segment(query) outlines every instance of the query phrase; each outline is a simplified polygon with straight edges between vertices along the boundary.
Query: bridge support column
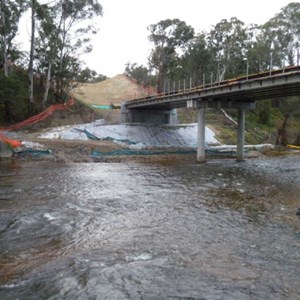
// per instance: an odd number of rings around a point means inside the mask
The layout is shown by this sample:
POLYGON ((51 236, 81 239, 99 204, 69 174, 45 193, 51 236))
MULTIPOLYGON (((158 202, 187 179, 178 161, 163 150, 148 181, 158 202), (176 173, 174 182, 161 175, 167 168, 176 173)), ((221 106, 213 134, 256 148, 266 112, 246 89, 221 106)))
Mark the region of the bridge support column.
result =
POLYGON ((198 124, 197 148, 197 162, 201 163, 205 162, 206 158, 205 157, 205 118, 206 102, 202 103, 203 102, 199 102, 198 105, 198 124))
POLYGON ((237 161, 244 161, 244 152, 245 134, 245 116, 246 110, 251 110, 255 108, 255 103, 253 102, 243 102, 245 103, 240 103, 238 106, 238 115, 237 134, 237 161))
POLYGON ((238 108, 238 119, 237 138, 237 161, 244 161, 244 150, 245 132, 245 108, 240 108, 242 107, 238 108))

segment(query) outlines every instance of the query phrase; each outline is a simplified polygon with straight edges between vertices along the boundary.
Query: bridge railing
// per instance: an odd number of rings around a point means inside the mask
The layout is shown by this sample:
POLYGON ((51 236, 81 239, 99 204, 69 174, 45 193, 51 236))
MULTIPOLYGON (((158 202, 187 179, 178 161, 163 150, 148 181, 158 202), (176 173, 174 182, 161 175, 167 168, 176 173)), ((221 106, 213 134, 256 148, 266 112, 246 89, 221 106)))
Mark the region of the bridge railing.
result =
POLYGON ((129 101, 134 101, 134 100, 166 95, 181 93, 186 93, 184 92, 206 89, 211 87, 215 87, 219 85, 226 85, 244 81, 251 80, 268 77, 291 72, 300 71, 300 66, 299 65, 295 66, 288 66, 281 69, 274 69, 266 71, 250 74, 240 76, 225 80, 220 80, 219 78, 211 76, 209 83, 205 81, 205 77, 204 75, 200 85, 198 80, 193 81, 190 77, 189 81, 185 79, 176 81, 165 80, 164 85, 163 91, 158 91, 155 93, 153 93, 153 88, 152 90, 148 89, 148 93, 146 97, 139 97, 135 94, 129 101))

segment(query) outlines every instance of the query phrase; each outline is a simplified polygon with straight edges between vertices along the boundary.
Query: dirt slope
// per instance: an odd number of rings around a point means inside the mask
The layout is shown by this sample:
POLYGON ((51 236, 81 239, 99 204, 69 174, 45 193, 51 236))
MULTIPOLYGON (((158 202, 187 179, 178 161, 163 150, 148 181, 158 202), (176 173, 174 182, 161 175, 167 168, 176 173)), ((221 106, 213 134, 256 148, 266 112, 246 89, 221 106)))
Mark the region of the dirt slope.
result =
POLYGON ((73 90, 72 93, 73 97, 88 105, 97 104, 95 105, 100 105, 121 104, 122 102, 136 98, 143 97, 154 93, 154 89, 149 89, 142 86, 138 84, 124 75, 117 75, 102 82, 96 83, 83 83, 73 90))

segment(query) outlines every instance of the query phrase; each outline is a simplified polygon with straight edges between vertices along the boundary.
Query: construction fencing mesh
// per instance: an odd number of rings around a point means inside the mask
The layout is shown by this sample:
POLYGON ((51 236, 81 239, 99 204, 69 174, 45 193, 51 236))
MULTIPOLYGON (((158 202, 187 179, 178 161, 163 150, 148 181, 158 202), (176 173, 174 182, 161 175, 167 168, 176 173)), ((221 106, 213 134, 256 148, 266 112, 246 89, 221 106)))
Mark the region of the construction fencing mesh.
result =
POLYGON ((52 105, 42 112, 27 119, 19 123, 11 125, 11 126, 4 127, 0 127, 0 142, 3 142, 7 144, 11 147, 14 148, 18 147, 22 145, 21 141, 20 141, 13 139, 8 138, 3 132, 7 132, 17 130, 21 128, 26 126, 35 124, 43 120, 51 115, 56 111, 63 111, 68 109, 75 103, 75 99, 69 99, 67 103, 63 104, 58 104, 52 105))

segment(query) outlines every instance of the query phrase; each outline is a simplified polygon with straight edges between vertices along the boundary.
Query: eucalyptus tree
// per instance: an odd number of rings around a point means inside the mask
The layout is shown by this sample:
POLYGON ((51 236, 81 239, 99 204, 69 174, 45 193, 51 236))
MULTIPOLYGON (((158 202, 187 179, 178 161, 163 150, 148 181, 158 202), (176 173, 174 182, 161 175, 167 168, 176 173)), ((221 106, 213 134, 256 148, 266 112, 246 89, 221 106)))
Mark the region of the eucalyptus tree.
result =
POLYGON ((91 40, 91 36, 97 33, 97 29, 94 21, 95 17, 102 16, 102 7, 97 0, 58 0, 47 3, 41 13, 39 32, 39 45, 37 51, 40 57, 40 68, 44 71, 46 80, 45 87, 45 92, 43 98, 43 105, 45 105, 48 97, 48 93, 51 82, 56 81, 53 85, 56 89, 55 93, 57 102, 63 101, 65 96, 73 85, 78 72, 80 72, 80 63, 79 58, 81 54, 92 51, 91 40))
POLYGON ((18 31, 18 22, 23 13, 25 8, 25 4, 23 0, 0 0, 0 114, 3 115, 3 120, 10 122, 17 119, 24 108, 22 104, 24 96, 24 88, 23 83, 14 72, 10 72, 9 65, 15 61, 18 58, 19 52, 16 48, 14 41, 18 31))
POLYGON ((253 48, 251 49, 252 57, 252 61, 256 66, 256 70, 257 72, 269 70, 279 67, 281 67, 282 63, 282 57, 280 48, 272 22, 268 21, 268 22, 264 24, 259 27, 260 30, 253 42, 253 48))
POLYGON ((246 45, 248 38, 247 32, 247 28, 243 22, 234 17, 229 20, 225 19, 213 26, 208 36, 208 43, 215 55, 214 68, 217 69, 216 80, 222 80, 227 73, 227 77, 232 77, 246 73, 246 64, 244 60, 246 56, 246 45))
POLYGON ((267 71, 270 67, 271 43, 271 38, 263 28, 262 25, 252 24, 247 28, 248 35, 248 39, 246 43, 246 54, 244 59, 248 65, 248 73, 257 73, 261 71, 267 71))
POLYGON ((293 65, 299 62, 300 34, 300 3, 291 3, 282 8, 280 12, 264 24, 260 26, 260 32, 257 36, 252 51, 258 63, 259 60, 259 69, 260 71, 269 69, 280 68, 287 65, 293 65))
MULTIPOLYGON (((300 46, 300 3, 293 2, 289 4, 281 10, 282 11, 268 22, 273 26, 276 44, 278 48, 278 56, 284 62, 280 61, 279 63, 284 64, 295 65, 295 64, 299 65, 300 53, 299 54, 300 46)), ((288 122, 290 118, 300 114, 300 96, 285 98, 280 101, 273 102, 279 109, 283 116, 283 121, 281 122, 281 126, 277 126, 278 134, 276 141, 279 144, 286 145, 289 138, 286 127, 288 126, 288 122)), ((297 136, 298 134, 298 142, 300 139, 300 132, 298 128, 297 136)))
POLYGON ((54 2, 49 2, 39 7, 37 15, 39 20, 39 25, 37 29, 38 33, 36 52, 37 62, 37 67, 38 71, 44 79, 45 84, 43 97, 42 102, 42 107, 43 109, 48 98, 48 95, 52 78, 53 66, 57 57, 59 38, 61 27, 62 20, 60 19, 57 24, 56 3, 54 2))
POLYGON ((57 93, 59 100, 63 99, 64 89, 73 78, 74 73, 70 76, 69 76, 67 81, 65 81, 66 70, 68 74, 68 68, 67 61, 71 58, 69 57, 75 58, 80 56, 80 54, 91 52, 92 48, 90 44, 90 39, 89 34, 94 34, 98 31, 92 22, 94 17, 102 15, 102 6, 95 0, 60 0, 58 4, 60 31, 58 47, 58 59, 56 67, 56 81, 57 93))
POLYGON ((77 77, 77 80, 81 82, 93 82, 97 76, 98 75, 96 71, 92 70, 87 67, 87 68, 81 70, 77 77))
POLYGON ((20 18, 24 11, 25 5, 25 1, 21 0, 0 0, 0 50, 1 68, 3 68, 5 76, 8 77, 8 60, 13 58, 13 54, 16 49, 14 48, 13 41, 17 34, 18 28, 18 23, 20 18))
POLYGON ((198 85, 206 83, 210 80, 210 77, 213 70, 214 55, 212 49, 208 46, 206 33, 202 32, 195 37, 188 46, 187 50, 181 58, 180 60, 181 72, 180 78, 188 80, 191 80, 192 83, 198 85))
POLYGON ((278 49, 278 55, 281 59, 287 61, 288 65, 299 64, 300 35, 300 2, 295 2, 289 4, 281 9, 281 11, 264 26, 269 26, 273 28, 274 39, 273 41, 278 49))
POLYGON ((167 19, 159 22, 159 23, 150 25, 148 29, 150 32, 149 39, 154 45, 149 58, 149 62, 150 68, 156 70, 158 78, 158 90, 162 90, 164 81, 168 76, 173 76, 178 66, 178 58, 186 51, 189 41, 191 41, 194 36, 194 29, 183 21, 176 19, 167 19))
MULTIPOLYGON (((254 40, 251 51, 252 55, 258 66, 258 71, 280 68, 289 65, 299 64, 300 28, 300 3, 294 3, 289 4, 281 9, 281 11, 263 25, 259 27, 260 31, 254 40)), ((277 144, 286 145, 288 136, 287 129, 290 118, 296 114, 299 114, 300 106, 299 97, 291 97, 289 98, 283 97, 280 101, 271 99, 267 102, 258 103, 256 112, 260 113, 259 116, 263 116, 263 120, 271 120, 271 109, 277 111, 277 127, 278 135, 276 141, 277 144), (282 119, 282 121, 278 123, 278 119, 282 119), (269 102, 273 106, 267 105, 269 102)), ((259 121, 263 121, 261 117, 259 121)))
POLYGON ((34 83, 33 79, 34 73, 33 67, 34 59, 35 39, 35 27, 36 21, 35 23, 36 17, 36 8, 37 0, 30 0, 29 7, 30 5, 31 13, 31 29, 30 48, 29 60, 28 73, 29 85, 28 89, 29 95, 29 113, 31 113, 33 102, 33 96, 34 98, 33 89, 34 83))
POLYGON ((135 80, 139 84, 145 85, 143 86, 155 85, 155 80, 153 75, 151 74, 151 70, 148 68, 142 65, 138 65, 137 63, 129 63, 129 61, 126 65, 124 72, 125 75, 135 80))

